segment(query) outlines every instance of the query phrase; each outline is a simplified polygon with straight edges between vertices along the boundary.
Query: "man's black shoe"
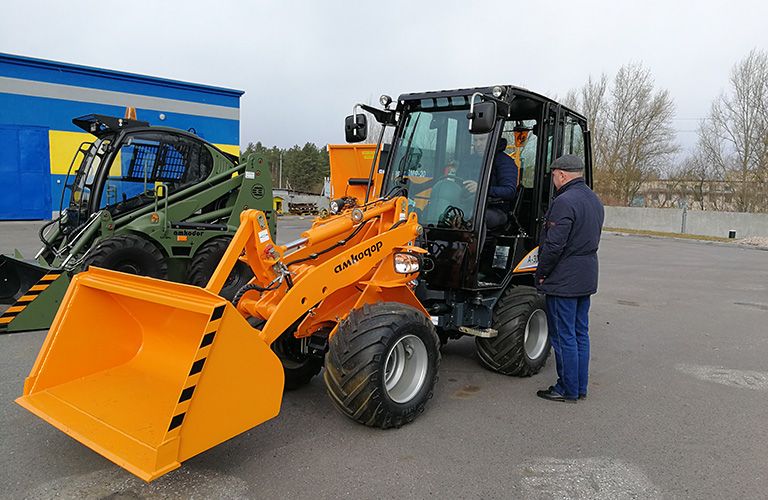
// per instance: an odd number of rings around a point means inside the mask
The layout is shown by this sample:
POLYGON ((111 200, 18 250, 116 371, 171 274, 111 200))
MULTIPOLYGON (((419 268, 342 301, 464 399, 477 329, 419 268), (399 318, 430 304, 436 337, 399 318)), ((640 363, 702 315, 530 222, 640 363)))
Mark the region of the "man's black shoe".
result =
POLYGON ((550 389, 544 390, 540 390, 536 393, 538 397, 548 400, 558 402, 572 403, 576 403, 578 401, 575 399, 570 399, 566 398, 562 395, 555 391, 553 387, 548 388, 550 389))
POLYGON ((583 400, 587 399, 587 395, 585 394, 580 394, 578 397, 579 400, 583 400))

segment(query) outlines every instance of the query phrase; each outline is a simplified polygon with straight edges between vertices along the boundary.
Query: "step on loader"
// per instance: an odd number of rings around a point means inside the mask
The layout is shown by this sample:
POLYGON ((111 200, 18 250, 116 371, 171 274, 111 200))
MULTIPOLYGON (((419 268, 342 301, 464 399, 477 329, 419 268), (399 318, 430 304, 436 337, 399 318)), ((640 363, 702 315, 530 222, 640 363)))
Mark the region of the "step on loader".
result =
POLYGON ((302 386, 323 370, 323 380, 332 404, 343 414, 364 425, 382 428, 399 427, 415 420, 433 394, 440 362, 440 344, 461 336, 474 336, 481 364, 504 375, 529 376, 541 370, 550 351, 544 304, 533 285, 540 220, 553 194, 548 166, 562 152, 584 155, 587 180, 591 182, 589 134, 583 117, 540 95, 510 86, 400 95, 395 105, 383 95, 383 109, 359 104, 345 122, 347 142, 360 143, 367 138, 367 111, 383 126, 377 145, 336 149, 332 183, 336 199, 299 239, 282 245, 274 244, 264 212, 249 209, 240 214, 241 224, 205 288, 94 268, 74 276, 17 403, 148 482, 180 466, 181 462, 279 414, 283 389, 302 386), (516 156, 520 172, 515 201, 505 204, 488 197, 498 154, 516 156), (232 268, 240 263, 248 265, 254 277, 227 301, 220 292, 232 268), (342 159, 374 151, 366 181, 358 177, 359 164, 342 159), (485 213, 490 208, 506 210, 507 222, 501 227, 486 228, 485 213), (381 144, 387 128, 394 128, 392 145, 381 144))
MULTIPOLYGON (((239 214, 245 208, 263 209, 271 219, 272 200, 269 170, 261 157, 253 156, 242 161, 189 132, 150 125, 146 122, 100 115, 88 115, 73 119, 74 124, 95 137, 94 142, 84 142, 73 157, 62 194, 59 216, 45 225, 40 232, 41 248, 33 260, 26 260, 18 253, 14 256, 0 256, 0 303, 10 305, 0 316, 0 333, 47 329, 74 274, 92 265, 131 273, 204 286, 224 252, 239 223, 239 214)), ((245 264, 237 266, 222 293, 230 297, 252 277, 245 264)))

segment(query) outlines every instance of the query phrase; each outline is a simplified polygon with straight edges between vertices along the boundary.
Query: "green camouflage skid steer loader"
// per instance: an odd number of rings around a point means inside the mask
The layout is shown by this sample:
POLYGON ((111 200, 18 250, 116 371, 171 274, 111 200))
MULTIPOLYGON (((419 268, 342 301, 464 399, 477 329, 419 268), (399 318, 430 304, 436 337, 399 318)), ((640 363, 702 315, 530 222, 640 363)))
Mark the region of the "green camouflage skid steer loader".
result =
MULTIPOLYGON (((271 178, 268 167, 262 157, 255 155, 241 161, 191 133, 169 128, 150 126, 147 122, 99 115, 87 115, 73 120, 74 124, 95 136, 95 141, 81 144, 71 163, 61 200, 60 215, 44 225, 40 232, 42 247, 32 261, 26 261, 17 250, 14 257, 0 256, 0 304, 11 304, 0 316, 0 333, 45 329, 49 327, 73 274, 92 266, 204 286, 218 263, 238 225, 241 210, 254 208, 264 211, 269 219, 270 229, 275 234, 271 178)), ((229 277, 221 296, 230 297, 252 277, 248 266, 240 262, 229 277)))

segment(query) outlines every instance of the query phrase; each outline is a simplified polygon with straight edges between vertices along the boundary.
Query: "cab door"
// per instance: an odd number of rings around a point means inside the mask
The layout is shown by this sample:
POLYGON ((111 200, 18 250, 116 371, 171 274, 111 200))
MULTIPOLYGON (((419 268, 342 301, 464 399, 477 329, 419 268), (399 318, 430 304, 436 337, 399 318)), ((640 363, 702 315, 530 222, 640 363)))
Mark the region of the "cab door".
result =
POLYGON ((550 165, 560 155, 562 138, 564 116, 560 104, 549 103, 544 106, 544 113, 541 134, 542 139, 538 144, 537 165, 535 207, 535 238, 538 239, 541 223, 555 191, 553 186, 550 165))
POLYGON ((591 187, 592 183, 591 160, 591 150, 589 136, 586 126, 586 120, 569 112, 564 114, 563 138, 562 143, 562 150, 561 154, 570 154, 578 156, 584 164, 585 168, 584 174, 586 183, 591 187))

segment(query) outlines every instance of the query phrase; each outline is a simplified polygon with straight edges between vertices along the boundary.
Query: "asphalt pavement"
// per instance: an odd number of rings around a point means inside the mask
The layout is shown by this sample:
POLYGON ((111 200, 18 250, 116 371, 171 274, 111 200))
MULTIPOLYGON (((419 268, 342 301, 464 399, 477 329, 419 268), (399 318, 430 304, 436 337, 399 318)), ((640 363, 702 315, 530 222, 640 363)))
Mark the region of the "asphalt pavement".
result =
MULTIPOLYGON (((601 274, 599 293, 593 298, 591 317, 592 358, 589 397, 573 406, 539 400, 534 392, 555 382, 553 358, 539 375, 523 379, 504 377, 483 369, 477 362, 472 338, 455 341, 444 347, 439 382, 425 412, 412 423, 400 429, 383 431, 359 426, 337 412, 327 398, 321 376, 299 390, 285 394, 280 416, 185 462, 181 468, 148 485, 14 404, 46 332, 0 335, 0 498, 539 498, 766 498, 768 475, 768 252, 729 244, 605 234, 600 252, 601 274)), ((28 254, 36 250, 34 223, 4 223, 0 225, 0 252, 7 253, 17 246, 28 254)), ((291 240, 309 224, 309 219, 285 218, 280 220, 279 241, 291 240)))

